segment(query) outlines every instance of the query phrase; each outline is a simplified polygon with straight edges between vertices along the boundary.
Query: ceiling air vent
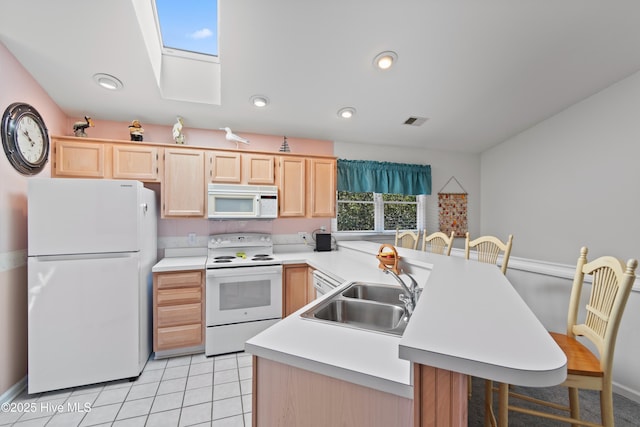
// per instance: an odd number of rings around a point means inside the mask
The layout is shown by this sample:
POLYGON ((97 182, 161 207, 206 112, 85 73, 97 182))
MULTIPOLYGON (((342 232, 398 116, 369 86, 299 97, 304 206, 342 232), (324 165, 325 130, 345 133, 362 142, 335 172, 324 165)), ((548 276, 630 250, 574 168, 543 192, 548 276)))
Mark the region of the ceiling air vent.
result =
POLYGON ((413 126, 420 126, 425 123, 428 119, 423 117, 412 116, 405 120, 403 124, 413 126))

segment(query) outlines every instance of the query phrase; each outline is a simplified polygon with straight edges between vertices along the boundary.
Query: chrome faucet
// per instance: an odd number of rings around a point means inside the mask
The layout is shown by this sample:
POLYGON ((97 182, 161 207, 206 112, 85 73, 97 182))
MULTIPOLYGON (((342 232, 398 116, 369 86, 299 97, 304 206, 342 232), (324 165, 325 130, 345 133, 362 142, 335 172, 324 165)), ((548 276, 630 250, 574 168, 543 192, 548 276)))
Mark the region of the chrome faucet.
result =
POLYGON ((410 288, 399 276, 399 275, 389 268, 384 268, 384 273, 392 275, 398 282, 401 286, 405 294, 399 296, 399 300, 403 302, 405 306, 407 314, 407 318, 411 316, 415 308, 415 306, 421 294, 422 290, 418 285, 414 278, 410 274, 406 273, 401 273, 409 277, 411 284, 410 288))

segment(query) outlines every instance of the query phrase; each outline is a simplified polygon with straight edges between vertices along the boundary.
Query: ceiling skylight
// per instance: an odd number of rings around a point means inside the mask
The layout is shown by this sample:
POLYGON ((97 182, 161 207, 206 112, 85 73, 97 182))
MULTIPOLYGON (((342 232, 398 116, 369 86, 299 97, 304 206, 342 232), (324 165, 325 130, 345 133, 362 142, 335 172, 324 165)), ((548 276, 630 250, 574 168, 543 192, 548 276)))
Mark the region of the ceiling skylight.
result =
POLYGON ((156 7, 162 41, 165 48, 197 53, 214 56, 218 56, 218 0, 156 0, 156 7))

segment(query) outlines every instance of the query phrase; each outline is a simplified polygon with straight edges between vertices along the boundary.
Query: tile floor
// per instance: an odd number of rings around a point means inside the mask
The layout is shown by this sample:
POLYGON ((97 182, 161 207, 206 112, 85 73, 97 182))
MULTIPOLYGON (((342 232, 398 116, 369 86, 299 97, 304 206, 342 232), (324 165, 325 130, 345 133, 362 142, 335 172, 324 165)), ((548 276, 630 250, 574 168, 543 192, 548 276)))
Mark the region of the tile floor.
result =
POLYGON ((12 402, 14 409, 21 409, 17 412, 0 411, 0 426, 48 427, 63 426, 144 426, 148 427, 161 426, 221 426, 251 426, 251 390, 252 362, 251 355, 246 353, 236 353, 206 358, 203 354, 148 361, 141 375, 134 381, 123 380, 32 395, 28 395, 25 391, 12 402))

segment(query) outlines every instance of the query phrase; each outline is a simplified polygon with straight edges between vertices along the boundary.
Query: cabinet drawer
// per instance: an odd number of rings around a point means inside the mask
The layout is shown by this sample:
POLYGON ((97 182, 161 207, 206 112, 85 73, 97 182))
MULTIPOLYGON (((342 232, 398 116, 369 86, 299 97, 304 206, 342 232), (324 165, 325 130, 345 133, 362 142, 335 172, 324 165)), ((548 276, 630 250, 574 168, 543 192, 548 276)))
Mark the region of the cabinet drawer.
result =
POLYGON ((157 285, 158 289, 200 286, 202 283, 203 271, 188 271, 184 272, 163 273, 157 275, 157 285))
POLYGON ((154 350, 164 350, 183 347, 187 347, 199 345, 203 344, 203 339, 202 324, 197 324, 162 328, 158 328, 157 333, 157 348, 154 350))
POLYGON ((161 328, 165 327, 201 323, 202 321, 202 304, 198 303, 193 304, 186 304, 162 307, 158 307, 157 312, 157 326, 161 328))
POLYGON ((156 302, 158 306, 174 305, 181 304, 196 303, 200 304, 202 301, 202 294, 201 287, 194 287, 192 288, 164 289, 158 291, 156 297, 156 302))

